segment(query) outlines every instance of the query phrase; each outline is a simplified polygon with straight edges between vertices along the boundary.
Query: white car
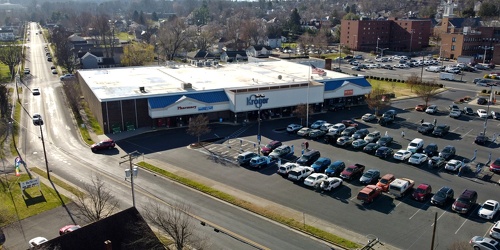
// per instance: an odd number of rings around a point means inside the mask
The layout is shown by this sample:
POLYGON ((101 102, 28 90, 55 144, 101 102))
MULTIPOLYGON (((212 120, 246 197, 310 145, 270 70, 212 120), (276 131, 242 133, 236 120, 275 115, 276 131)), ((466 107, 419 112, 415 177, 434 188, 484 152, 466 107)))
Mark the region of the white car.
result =
POLYGON ((424 111, 429 114, 433 114, 437 113, 438 110, 437 105, 432 105, 428 107, 428 108, 424 111))
POLYGON ((409 158, 408 162, 411 164, 415 165, 419 165, 428 160, 428 159, 427 155, 419 153, 415 153, 409 158))
POLYGON ((324 123, 319 129, 323 131, 328 131, 330 127, 331 128, 333 125, 334 127, 334 124, 328 123, 324 123))
POLYGON ((458 160, 449 160, 445 166, 445 170, 452 171, 457 171, 463 166, 463 162, 462 162, 458 160))
POLYGON ((300 165, 296 163, 292 163, 288 162, 288 163, 283 164, 278 168, 277 173, 285 177, 287 177, 288 173, 293 169, 300 166, 300 165))
POLYGON ((304 184, 307 186, 314 187, 317 185, 320 185, 322 181, 328 179, 328 177, 326 174, 318 173, 314 173, 310 175, 304 180, 304 184))
POLYGON ((291 124, 287 126, 287 132, 290 133, 295 133, 300 130, 303 126, 298 124, 291 124))
POLYGON ((492 200, 488 200, 484 202, 478 212, 478 214, 481 218, 488 219, 493 219, 498 211, 500 206, 498 201, 492 200))
POLYGON ((412 154, 413 153, 407 150, 398 150, 393 156, 393 158, 397 160, 404 161, 410 158, 412 154))
POLYGON ((368 113, 367 113, 363 115, 362 118, 363 121, 371 121, 376 119, 377 118, 374 114, 368 113))
POLYGON ((30 247, 34 247, 39 246, 44 243, 48 241, 46 238, 42 237, 36 237, 32 239, 28 242, 30 246, 30 247))
POLYGON ((342 123, 338 123, 329 128, 328 132, 332 132, 338 134, 339 134, 347 127, 342 123))
POLYGON ((491 237, 498 240, 500 239, 500 221, 497 221, 491 229, 490 230, 490 234, 489 232, 490 237, 491 237))
POLYGON ((76 77, 72 74, 66 74, 62 76, 61 75, 60 80, 67 80, 75 78, 76 77))
POLYGON ((318 120, 314 122, 311 126, 312 129, 319 129, 323 124, 327 123, 326 121, 322 120, 318 120))
POLYGON ((310 128, 304 127, 300 129, 297 133, 297 135, 301 136, 305 136, 304 137, 309 135, 309 133, 313 130, 310 128))
POLYGON ((331 177, 321 182, 320 186, 322 190, 326 191, 330 191, 342 185, 343 181, 341 178, 335 177, 331 177))
POLYGON ((478 109, 477 112, 478 116, 481 118, 487 118, 488 116, 488 112, 487 114, 486 110, 482 109, 478 109))

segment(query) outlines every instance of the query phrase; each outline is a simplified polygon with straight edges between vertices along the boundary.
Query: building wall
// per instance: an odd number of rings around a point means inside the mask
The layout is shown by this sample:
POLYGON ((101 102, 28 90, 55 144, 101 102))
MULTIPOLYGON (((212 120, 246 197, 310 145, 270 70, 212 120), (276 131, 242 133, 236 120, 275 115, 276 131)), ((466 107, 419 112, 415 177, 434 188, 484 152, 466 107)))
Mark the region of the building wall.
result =
POLYGON ((77 79, 83 95, 89 107, 89 108, 101 127, 101 128, 105 129, 103 115, 104 114, 102 105, 101 103, 88 86, 84 81, 79 75, 80 74, 76 74, 77 79))
MULTIPOLYGON (((482 63, 485 51, 484 47, 490 48, 495 47, 498 42, 500 42, 500 28, 488 27, 482 27, 476 32, 472 32, 467 34, 459 33, 445 33, 441 34, 441 54, 447 58, 455 59, 459 56, 471 56, 475 57, 476 61, 482 63)), ((500 63, 498 56, 495 56, 495 49, 486 49, 486 59, 491 59, 492 62, 498 64, 500 63)))

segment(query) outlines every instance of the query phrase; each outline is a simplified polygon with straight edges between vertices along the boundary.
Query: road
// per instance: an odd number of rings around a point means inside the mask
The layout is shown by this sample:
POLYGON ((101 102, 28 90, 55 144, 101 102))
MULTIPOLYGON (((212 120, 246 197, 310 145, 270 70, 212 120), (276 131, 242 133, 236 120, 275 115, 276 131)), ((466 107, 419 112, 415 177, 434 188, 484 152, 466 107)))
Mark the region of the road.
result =
MULTIPOLYGON (((46 60, 44 48, 46 44, 41 35, 35 35, 39 29, 36 23, 30 23, 30 40, 27 65, 31 70, 31 75, 25 80, 26 84, 23 88, 23 105, 27 112, 23 113, 20 149, 24 154, 23 158, 29 167, 46 168, 43 153, 39 127, 33 126, 30 118, 33 113, 41 113, 45 124, 42 128, 47 154, 48 166, 50 173, 80 187, 85 183, 90 183, 91 177, 97 175, 104 180, 123 208, 131 207, 130 183, 124 180, 124 166, 119 165, 122 156, 129 152, 118 148, 106 154, 94 154, 81 141, 76 131, 71 114, 64 102, 60 83, 57 76, 52 74, 50 70, 51 63, 46 60), (41 89, 41 96, 32 96, 30 89, 36 87, 41 89)), ((139 211, 151 201, 158 202, 165 205, 183 202, 192 208, 192 213, 198 219, 206 221, 228 233, 214 233, 210 227, 201 228, 198 233, 209 238, 209 249, 253 249, 244 241, 253 242, 271 249, 331 249, 329 245, 274 223, 243 210, 211 198, 171 181, 146 172, 141 172, 138 178, 134 181, 136 190, 135 195, 139 211), (228 237, 233 235, 238 237, 228 237)), ((68 216, 53 223, 48 224, 42 219, 33 224, 29 219, 21 222, 23 231, 20 235, 15 227, 8 237, 5 246, 9 249, 26 249, 28 240, 38 236, 43 236, 49 239, 57 237, 59 227, 74 223, 68 216)))
MULTIPOLYGON (((371 204, 365 205, 356 200, 356 194, 363 187, 356 180, 328 194, 320 194, 301 185, 294 184, 276 174, 276 169, 265 169, 258 171, 245 168, 218 164, 208 160, 205 154, 182 147, 167 150, 162 138, 168 138, 174 141, 182 140, 183 134, 164 131, 125 140, 119 145, 127 151, 139 147, 149 157, 183 167, 190 171, 248 192, 335 224, 363 235, 376 234, 382 241, 403 249, 427 249, 430 243, 434 214, 438 214, 436 245, 440 248, 445 248, 455 241, 467 241, 473 236, 486 234, 493 223, 480 219, 477 215, 477 207, 468 215, 462 216, 450 211, 451 203, 443 208, 431 206, 428 201, 422 203, 414 201, 408 196, 400 200, 384 195, 371 204)), ((475 96, 475 86, 469 90, 453 89, 440 94, 432 103, 437 104, 441 111, 436 115, 430 115, 412 110, 414 106, 422 102, 419 98, 396 101, 392 105, 398 112, 398 118, 395 124, 388 127, 381 127, 377 124, 360 122, 360 126, 392 135, 396 141, 391 147, 397 149, 405 148, 410 139, 418 137, 424 139, 426 145, 432 142, 437 143, 440 149, 447 145, 454 145, 457 149, 458 159, 469 159, 473 156, 474 150, 478 149, 476 162, 486 162, 489 154, 495 159, 498 155, 498 144, 493 144, 488 147, 473 145, 474 137, 483 130, 483 120, 475 116, 463 116, 458 119, 449 118, 445 110, 452 101, 465 96, 475 96), (439 123, 449 123, 452 132, 443 138, 435 138, 417 133, 416 128, 420 120, 432 121, 435 117, 439 123), (406 130, 406 140, 399 137, 401 129, 406 130)), ((466 188, 478 191, 479 195, 478 203, 497 198, 498 188, 494 183, 500 178, 488 171, 481 174, 479 179, 472 177, 459 177, 453 173, 448 173, 440 169, 429 169, 425 166, 414 166, 389 160, 383 160, 367 154, 350 149, 343 149, 317 141, 310 141, 310 148, 317 149, 325 156, 335 160, 341 160, 348 164, 358 163, 381 170, 382 174, 392 173, 399 177, 408 177, 414 179, 417 185, 424 182, 432 185, 434 192, 444 185, 452 187, 455 191, 455 198, 466 188)), ((276 129, 286 127, 288 123, 299 122, 295 118, 262 122, 261 128, 264 144, 272 140, 281 140, 285 144, 295 146, 295 154, 299 155, 300 144, 305 140, 295 135, 289 135, 276 129)), ((240 138, 246 149, 253 150, 258 126, 254 124, 240 134, 236 134, 237 138, 211 147, 212 150, 234 157, 238 154, 240 138)), ((322 119, 332 122, 359 116, 369 111, 365 108, 360 107, 345 111, 316 115, 311 120, 322 119)), ((500 133, 500 122, 489 119, 487 134, 500 133)), ((221 136, 229 136, 240 128, 230 127, 216 129, 213 133, 221 136)), ((476 104, 469 103, 474 110, 480 107, 476 104)), ((498 110, 498 106, 491 109, 498 110)))

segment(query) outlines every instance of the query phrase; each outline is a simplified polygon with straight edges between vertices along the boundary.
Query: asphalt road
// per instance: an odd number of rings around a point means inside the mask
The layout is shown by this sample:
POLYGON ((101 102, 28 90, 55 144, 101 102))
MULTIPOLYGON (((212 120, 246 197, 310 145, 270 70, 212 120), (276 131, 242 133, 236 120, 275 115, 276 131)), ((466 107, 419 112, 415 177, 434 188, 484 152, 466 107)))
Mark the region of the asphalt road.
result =
MULTIPOLYGON (((40 134, 40 127, 33 126, 31 119, 32 113, 40 113, 44 120, 43 132, 47 154, 47 160, 50 173, 80 187, 90 182, 92 176, 98 176, 106 182, 108 187, 119 201, 121 209, 132 206, 130 183, 124 180, 124 166, 120 165, 125 154, 132 151, 124 151, 120 147, 102 154, 95 154, 78 138, 71 114, 64 103, 59 78, 50 72, 51 63, 46 61, 43 37, 35 34, 38 29, 36 23, 31 23, 30 40, 27 65, 31 70, 31 75, 26 78, 23 90, 23 104, 24 110, 21 125, 22 129, 19 150, 23 152, 23 158, 29 167, 38 167, 45 170, 45 162, 40 134), (38 86, 41 90, 41 96, 32 96, 30 89, 38 86)), ((223 233, 214 233, 211 227, 197 226, 197 233, 209 239, 207 249, 254 249, 245 242, 254 242, 270 249, 331 249, 331 246, 276 224, 243 210, 211 198, 171 181, 146 172, 141 172, 135 182, 135 198, 139 211, 153 201, 167 206, 181 202, 192 208, 192 214, 196 217, 194 224, 198 225, 197 220, 203 220, 219 228, 223 233)), ((41 235, 49 239, 57 237, 59 228, 67 224, 80 223, 72 220, 66 211, 62 211, 56 211, 38 216, 24 220, 8 229, 5 246, 9 249, 26 249, 28 240, 41 235)), ((192 139, 183 135, 180 141, 158 141, 154 143, 159 149, 164 150, 186 146, 192 139)), ((141 145, 134 145, 135 150, 142 150, 141 145)), ((177 136, 180 131, 171 131, 177 136)))
MULTIPOLYGON (((190 171, 273 201, 348 229, 363 235, 374 234, 382 241, 403 249, 426 249, 430 244, 434 214, 438 213, 437 234, 437 248, 445 248, 455 241, 468 241, 473 235, 486 235, 492 223, 477 217, 477 206, 471 214, 463 216, 450 211, 450 204, 443 208, 430 206, 429 202, 416 202, 408 196, 401 199, 395 199, 385 194, 370 205, 365 205, 356 200, 355 196, 363 186, 356 181, 347 183, 342 187, 328 194, 318 193, 299 184, 294 184, 276 174, 274 167, 257 171, 232 165, 222 165, 212 162, 205 154, 184 147, 168 149, 164 144, 164 137, 177 143, 184 137, 182 133, 176 134, 169 131, 164 131, 128 139, 122 142, 120 146, 127 151, 138 147, 150 157, 183 167, 190 171)), ((498 144, 492 144, 490 148, 472 144, 476 134, 483 130, 483 121, 476 116, 463 116, 459 119, 449 118, 444 110, 458 97, 475 96, 475 92, 456 89, 440 94, 432 103, 437 104, 442 111, 435 116, 411 110, 422 100, 416 99, 394 101, 393 106, 398 112, 398 118, 395 124, 388 127, 381 127, 377 124, 360 122, 360 126, 392 135, 396 141, 391 147, 395 149, 406 148, 409 140, 417 137, 424 139, 426 145, 432 142, 437 143, 440 149, 447 145, 454 145, 457 149, 458 159, 470 159, 473 155, 474 150, 478 149, 476 162, 486 162, 489 154, 495 159, 498 155, 498 144), (416 130, 417 124, 422 118, 429 122, 435 118, 441 123, 449 123, 452 132, 443 138, 435 138, 419 134, 416 130), (406 130, 406 140, 399 137, 402 129, 406 130)), ((325 156, 335 160, 343 160, 347 165, 358 163, 381 170, 381 174, 392 173, 399 177, 413 178, 417 184, 424 182, 432 185, 434 191, 445 185, 454 188, 457 197, 466 187, 479 192, 478 204, 488 199, 498 199, 496 183, 500 177, 487 171, 481 173, 479 179, 472 177, 459 177, 455 174, 428 168, 424 165, 417 167, 391 160, 382 160, 370 155, 350 149, 343 149, 317 141, 310 141, 310 148, 317 149, 325 156)), ((258 126, 254 124, 242 130, 238 127, 216 128, 212 133, 223 137, 228 136, 237 138, 212 146, 211 150, 234 157, 238 154, 240 139, 245 150, 253 150, 258 126)), ((264 144, 272 140, 281 140, 286 144, 295 146, 295 154, 299 155, 300 145, 304 138, 275 131, 299 120, 291 118, 282 120, 264 121, 261 128, 264 144)), ((343 119, 358 117, 369 111, 365 108, 360 107, 347 111, 316 115, 310 120, 322 119, 332 122, 339 122, 343 119)), ((488 134, 500 133, 500 122, 489 119, 488 134)), ((479 107, 472 103, 470 105, 474 110, 479 107)))

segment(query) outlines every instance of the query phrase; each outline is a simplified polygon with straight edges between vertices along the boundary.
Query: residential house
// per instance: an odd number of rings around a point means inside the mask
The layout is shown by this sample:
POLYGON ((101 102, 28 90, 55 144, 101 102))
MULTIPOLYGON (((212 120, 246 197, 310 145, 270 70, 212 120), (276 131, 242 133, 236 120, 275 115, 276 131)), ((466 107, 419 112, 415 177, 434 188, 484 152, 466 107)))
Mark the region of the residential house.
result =
POLYGON ((248 57, 246 51, 242 50, 240 51, 224 51, 221 53, 220 60, 226 62, 237 62, 248 61, 248 57))
POLYGON ((265 36, 264 43, 265 45, 271 47, 273 49, 277 48, 281 48, 282 43, 281 36, 267 36, 266 38, 265 36))
POLYGON ((262 45, 253 45, 255 46, 250 46, 246 51, 248 56, 255 57, 268 57, 270 56, 272 52, 272 48, 270 46, 262 45))

